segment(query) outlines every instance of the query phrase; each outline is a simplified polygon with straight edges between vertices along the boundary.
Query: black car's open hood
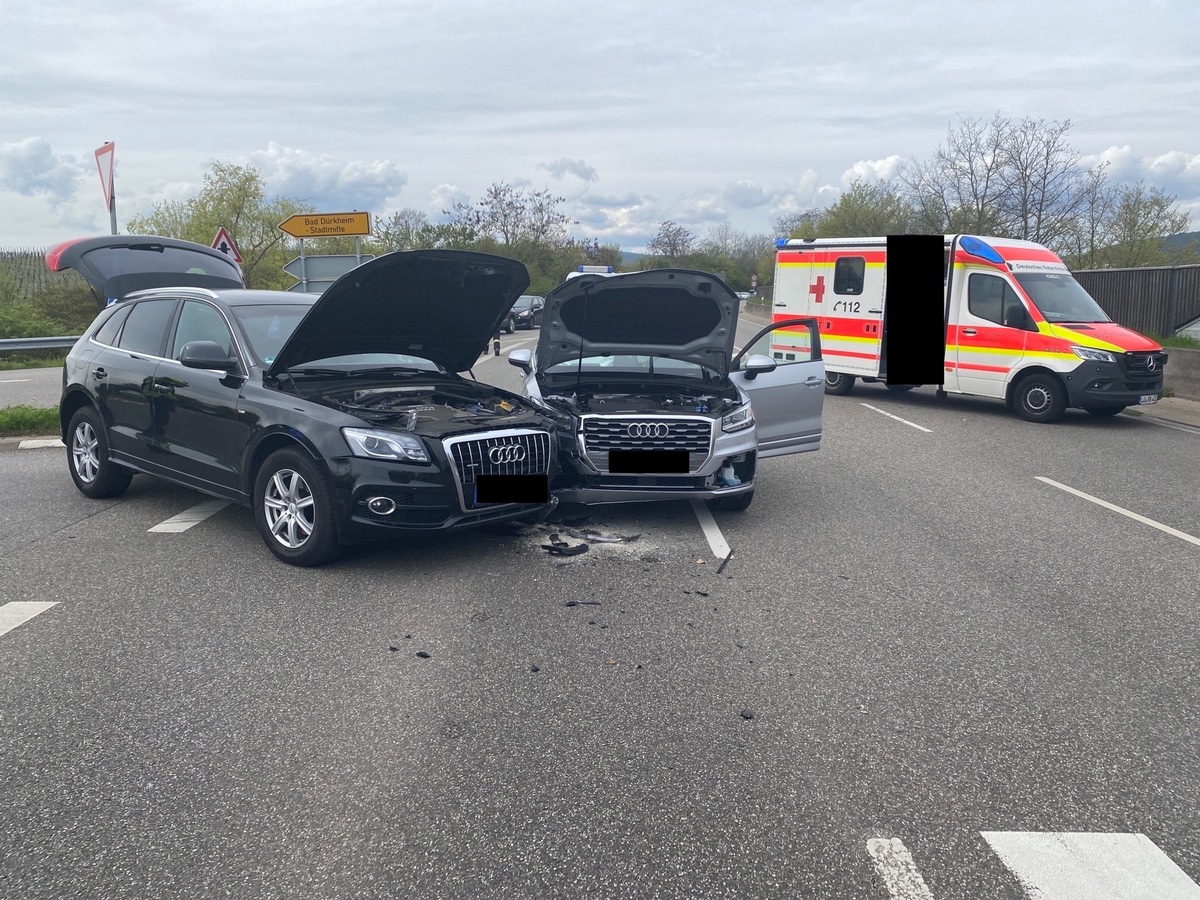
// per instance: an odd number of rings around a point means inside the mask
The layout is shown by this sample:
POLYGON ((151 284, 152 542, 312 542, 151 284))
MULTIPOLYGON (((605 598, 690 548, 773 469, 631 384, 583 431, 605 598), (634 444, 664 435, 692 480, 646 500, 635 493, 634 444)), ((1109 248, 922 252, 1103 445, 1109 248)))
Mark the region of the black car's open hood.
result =
POLYGON ((320 359, 360 353, 397 353, 429 359, 448 371, 461 372, 473 367, 517 299, 529 284, 529 273, 521 261, 470 251, 448 250, 419 250, 389 253, 356 267, 326 289, 280 350, 267 374, 273 376, 287 369, 320 359))
POLYGON ((192 242, 155 236, 133 235, 117 235, 67 241, 56 245, 46 253, 47 266, 54 272, 73 269, 87 281, 101 306, 137 290, 162 287, 203 287, 212 289, 245 288, 244 278, 238 265, 228 256, 215 249, 192 242))
POLYGON ((717 276, 704 272, 681 269, 656 269, 609 276, 585 274, 568 280, 551 291, 546 298, 536 356, 539 373, 552 366, 585 357, 618 354, 659 355, 694 362, 726 375, 733 352, 739 307, 737 295, 717 276))

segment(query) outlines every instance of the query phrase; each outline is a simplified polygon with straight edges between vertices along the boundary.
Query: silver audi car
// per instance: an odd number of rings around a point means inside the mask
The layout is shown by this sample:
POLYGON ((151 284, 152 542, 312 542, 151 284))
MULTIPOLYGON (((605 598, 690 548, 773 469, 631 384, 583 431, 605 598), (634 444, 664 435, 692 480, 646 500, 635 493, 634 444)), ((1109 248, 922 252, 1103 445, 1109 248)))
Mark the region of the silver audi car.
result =
POLYGON ((768 325, 739 347, 736 340, 740 299, 718 275, 686 269, 659 269, 615 275, 583 274, 566 281, 546 296, 537 348, 513 350, 508 360, 525 373, 523 394, 556 418, 562 472, 551 488, 561 501, 591 504, 702 498, 718 509, 745 510, 752 503, 758 459, 820 448, 825 375, 817 323, 813 318, 791 318, 768 325))

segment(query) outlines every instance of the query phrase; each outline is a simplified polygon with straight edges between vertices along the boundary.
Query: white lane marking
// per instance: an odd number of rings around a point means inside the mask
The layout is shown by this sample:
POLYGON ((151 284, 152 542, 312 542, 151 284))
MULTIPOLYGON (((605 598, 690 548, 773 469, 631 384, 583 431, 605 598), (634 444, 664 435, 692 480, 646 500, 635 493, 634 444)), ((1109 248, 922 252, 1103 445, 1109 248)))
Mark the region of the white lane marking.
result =
POLYGON ((692 500, 691 505, 713 554, 719 559, 725 559, 731 551, 705 502, 701 500, 692 500))
POLYGON ((981 832, 982 836, 1034 900, 1200 900, 1200 887, 1193 881, 1145 835, 1112 833, 981 832))
POLYGON ((213 499, 197 505, 149 529, 148 533, 179 533, 187 530, 230 505, 230 501, 218 499, 213 499))
POLYGON ((13 601, 0 606, 0 636, 56 605, 56 602, 13 601))
POLYGON ((1192 434, 1200 434, 1200 429, 1194 427, 1162 420, 1156 420, 1149 416, 1144 417, 1152 424, 1192 434))
POLYGON ((19 442, 18 449, 31 449, 50 448, 54 447, 61 448, 65 446, 61 439, 27 439, 19 442))
POLYGON ((892 414, 866 403, 861 403, 861 405, 867 408, 880 413, 888 417, 927 433, 932 433, 931 429, 926 428, 892 414))
POLYGON ((1041 476, 1035 476, 1036 479, 1066 492, 1073 494, 1096 504, 1159 530, 1200 547, 1200 538, 1196 537, 1135 513, 1076 489, 1041 476))
POLYGON ((0 379, 0 383, 23 383, 31 381, 31 379, 0 379))
POLYGON ((875 867, 893 900, 933 900, 933 895, 920 874, 911 855, 901 840, 897 838, 876 838, 867 841, 867 850, 874 861, 875 867))

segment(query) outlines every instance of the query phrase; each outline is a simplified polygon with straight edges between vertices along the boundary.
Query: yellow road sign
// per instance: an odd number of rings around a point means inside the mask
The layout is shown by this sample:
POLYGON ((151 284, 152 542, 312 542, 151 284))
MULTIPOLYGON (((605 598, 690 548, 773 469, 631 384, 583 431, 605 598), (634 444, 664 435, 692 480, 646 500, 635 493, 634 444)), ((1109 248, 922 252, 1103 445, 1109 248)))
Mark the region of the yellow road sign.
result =
POLYGON ((294 215, 278 225, 279 229, 294 237, 301 238, 370 235, 369 214, 366 212, 349 212, 347 213, 318 213, 294 215))

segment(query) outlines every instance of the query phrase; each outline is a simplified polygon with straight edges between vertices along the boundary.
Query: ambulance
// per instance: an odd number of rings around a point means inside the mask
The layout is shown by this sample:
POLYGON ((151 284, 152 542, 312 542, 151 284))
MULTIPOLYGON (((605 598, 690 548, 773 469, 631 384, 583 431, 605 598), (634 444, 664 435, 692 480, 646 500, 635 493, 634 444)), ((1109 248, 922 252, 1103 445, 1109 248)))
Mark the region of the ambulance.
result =
MULTIPOLYGON (((951 393, 999 399, 1027 421, 1042 423, 1059 420, 1067 408, 1079 408, 1098 416, 1112 416, 1131 406, 1154 404, 1161 398, 1166 354, 1158 343, 1111 320, 1052 251, 1034 242, 994 237, 947 235, 915 238, 934 242, 932 280, 922 281, 920 291, 887 290, 888 237, 781 239, 777 242, 773 313, 776 321, 802 316, 817 317, 826 370, 826 394, 849 394, 856 380, 881 383, 894 392, 921 386, 888 378, 888 329, 905 328, 922 307, 932 318, 929 333, 937 360, 925 368, 929 384, 937 383, 939 398, 951 393), (941 238, 941 286, 937 284, 936 242, 941 238)), ((893 339, 893 358, 904 348, 893 339)))

